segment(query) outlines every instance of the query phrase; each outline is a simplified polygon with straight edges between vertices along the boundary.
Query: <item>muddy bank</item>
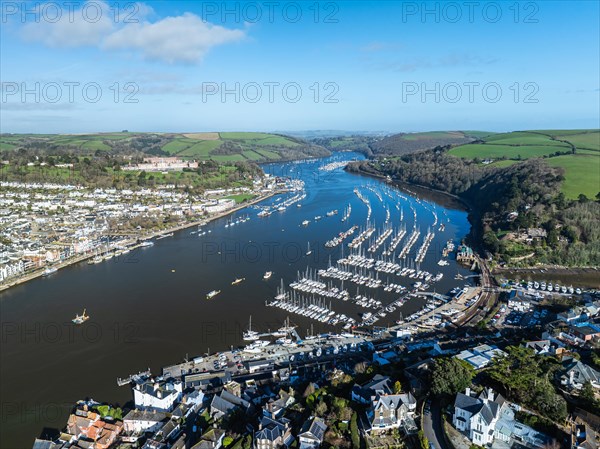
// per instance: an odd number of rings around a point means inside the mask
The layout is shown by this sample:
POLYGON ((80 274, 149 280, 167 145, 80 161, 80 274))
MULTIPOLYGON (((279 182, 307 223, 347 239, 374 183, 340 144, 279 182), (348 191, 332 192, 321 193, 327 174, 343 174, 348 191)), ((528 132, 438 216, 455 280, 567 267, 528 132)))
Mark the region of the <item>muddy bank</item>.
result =
POLYGON ((571 285, 574 287, 600 289, 600 271, 596 268, 577 268, 555 267, 541 268, 497 268, 493 270, 493 274, 497 277, 515 280, 536 281, 543 281, 555 283, 557 282, 562 285, 571 285))

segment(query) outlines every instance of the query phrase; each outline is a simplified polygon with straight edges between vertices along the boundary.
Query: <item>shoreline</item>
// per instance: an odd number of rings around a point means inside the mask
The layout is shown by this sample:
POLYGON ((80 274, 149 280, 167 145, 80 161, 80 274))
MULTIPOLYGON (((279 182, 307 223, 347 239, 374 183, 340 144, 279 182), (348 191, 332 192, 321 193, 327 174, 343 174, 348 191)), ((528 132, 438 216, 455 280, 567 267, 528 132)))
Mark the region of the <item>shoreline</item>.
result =
MULTIPOLYGON (((140 242, 151 240, 161 235, 181 231, 195 226, 204 225, 245 208, 259 203, 279 194, 285 193, 287 190, 278 190, 267 194, 258 196, 252 200, 240 203, 232 208, 201 219, 179 224, 175 226, 157 231, 152 231, 147 234, 138 235, 135 240, 125 245, 129 249, 135 249, 139 247, 140 242)), ((44 276, 44 270, 49 267, 40 268, 35 271, 14 279, 10 282, 6 284, 0 285, 0 293, 14 287, 44 276)), ((83 262, 96 256, 95 251, 74 256, 51 267, 61 270, 70 266, 83 262)), ((113 253, 113 249, 106 253, 113 253)))
MULTIPOLYGON (((541 275, 543 270, 548 276, 563 277, 576 276, 593 272, 598 272, 600 267, 592 266, 584 266, 574 267, 544 264, 527 267, 513 267, 509 266, 500 268, 496 267, 490 270, 493 277, 508 273, 530 275, 541 275)), ((436 189, 418 184, 405 182, 392 179, 391 182, 383 175, 367 172, 359 168, 355 173, 385 180, 389 183, 394 183, 400 186, 404 186, 415 187, 440 194, 456 200, 465 206, 471 225, 471 230, 469 235, 475 238, 474 231, 476 226, 470 217, 476 217, 478 212, 467 200, 456 195, 436 189)), ((478 246, 481 242, 474 242, 478 246)), ((596 288, 600 288, 600 282, 596 288)))

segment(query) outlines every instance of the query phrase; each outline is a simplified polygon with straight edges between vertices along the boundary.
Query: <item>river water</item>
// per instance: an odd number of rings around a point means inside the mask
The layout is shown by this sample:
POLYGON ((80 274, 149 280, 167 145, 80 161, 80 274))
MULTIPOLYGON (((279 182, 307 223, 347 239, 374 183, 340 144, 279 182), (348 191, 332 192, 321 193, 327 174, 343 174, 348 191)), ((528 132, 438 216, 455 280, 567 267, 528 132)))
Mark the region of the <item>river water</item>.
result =
MULTIPOLYGON (((63 429, 72 404, 79 399, 89 398, 123 405, 132 399, 129 388, 116 386, 116 379, 150 367, 157 374, 163 366, 179 362, 184 358, 242 345, 241 335, 252 315, 252 328, 261 331, 280 328, 288 313, 264 304, 272 300, 282 279, 286 286, 307 269, 325 268, 341 257, 342 245, 328 250, 323 243, 353 225, 365 226, 368 209, 352 190, 356 187, 369 199, 373 210, 371 220, 377 229, 374 238, 382 230, 386 217, 385 206, 390 209, 390 225, 400 226, 400 212, 395 205, 401 206, 409 235, 413 226, 412 206, 417 214, 417 225, 422 232, 409 257, 413 257, 436 213, 439 221, 435 229, 435 237, 421 267, 433 273, 444 272, 444 278, 434 286, 441 294, 465 282, 453 280, 457 272, 469 274, 452 260, 449 266, 441 267, 436 264, 447 239, 459 241, 470 231, 466 212, 452 199, 420 193, 420 200, 407 192, 383 194, 381 202, 368 186, 382 193, 386 185, 380 180, 347 173, 342 170, 322 171, 317 168, 331 161, 363 157, 359 154, 343 153, 327 159, 263 166, 268 174, 297 177, 305 182, 307 197, 299 204, 265 218, 258 218, 256 205, 210 223, 204 227, 207 235, 190 234, 194 229, 183 230, 171 237, 156 241, 155 245, 97 265, 78 264, 0 293, 1 346, 0 357, 0 448, 31 448, 34 438, 54 429, 63 429), (91 319, 82 326, 73 326, 71 319, 85 308, 91 319), (229 219, 247 216, 251 219, 232 227, 224 227, 229 219), (350 219, 343 223, 341 218, 348 203, 353 207, 350 219), (222 292, 208 301, 206 294, 214 289, 222 292), (266 270, 275 272, 269 281, 262 280, 266 270), (234 286, 230 282, 243 277, 246 281, 234 286), (338 215, 327 217, 326 212, 338 209, 338 215), (447 226, 441 232, 437 229, 441 221, 447 226), (301 226, 302 220, 311 220, 310 226, 301 226), (308 241, 313 253, 306 257, 308 241)), ((314 324, 314 332, 333 330, 330 326, 296 315, 289 315, 301 336, 314 324)), ((332 309, 356 318, 365 310, 352 303, 332 299, 332 309)), ((420 307, 420 299, 407 302, 400 310, 405 317, 420 307)), ((368 292, 388 304, 400 295, 368 292)), ((294 194, 287 194, 264 201, 259 206, 275 204, 294 194)), ((395 311, 376 324, 392 324, 400 315, 395 311)), ((394 276, 390 281, 408 286, 413 280, 394 276)), ((351 294, 356 294, 356 286, 345 284, 351 294)), ((358 232, 345 241, 344 255, 348 253, 347 244, 358 232)))

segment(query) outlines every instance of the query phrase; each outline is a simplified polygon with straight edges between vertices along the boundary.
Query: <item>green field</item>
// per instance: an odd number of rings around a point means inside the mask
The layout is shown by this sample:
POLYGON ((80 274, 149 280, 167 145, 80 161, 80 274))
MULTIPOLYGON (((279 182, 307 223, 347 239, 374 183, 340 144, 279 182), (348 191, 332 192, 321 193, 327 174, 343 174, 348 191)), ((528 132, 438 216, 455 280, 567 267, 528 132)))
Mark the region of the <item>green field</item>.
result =
POLYGON ((561 167, 565 169, 565 180, 562 185, 561 189, 568 198, 577 198, 579 194, 584 193, 589 199, 594 198, 600 191, 600 155, 579 154, 554 157, 546 160, 548 164, 555 167, 561 167))
POLYGON ((600 190, 600 130, 541 130, 539 131, 525 131, 495 134, 480 138, 486 143, 468 144, 458 146, 450 150, 449 154, 458 157, 470 159, 500 159, 505 158, 509 160, 498 160, 489 165, 496 167, 505 167, 513 164, 518 160, 541 157, 545 157, 548 164, 555 167, 561 167, 565 169, 565 180, 560 188, 568 198, 576 198, 582 193, 592 199, 600 190), (575 154, 570 154, 555 156, 556 152, 572 151, 575 146, 575 154), (560 142, 554 139, 562 140, 566 142, 560 142))
POLYGON ((491 158, 492 159, 504 157, 510 159, 525 159, 550 155, 558 151, 564 152, 569 150, 569 147, 564 147, 544 145, 526 145, 520 146, 488 144, 468 144, 453 148, 448 153, 457 157, 472 159, 476 158, 485 159, 491 158))
POLYGON ((566 143, 553 140, 551 136, 525 132, 516 132, 512 133, 505 133, 489 136, 483 139, 487 142, 495 144, 520 145, 542 145, 561 146, 570 147, 566 143))
POLYGON ((241 203, 245 201, 248 201, 254 198, 255 196, 251 194, 239 194, 235 195, 231 195, 225 198, 235 200, 236 203, 241 203))
POLYGON ((226 140, 232 140, 230 139, 239 140, 253 140, 264 139, 268 138, 273 137, 273 135, 264 133, 248 132, 221 132, 220 135, 221 139, 226 140))
POLYGON ((570 142, 578 148, 585 149, 589 149, 593 150, 600 151, 600 132, 591 132, 587 133, 572 135, 564 135, 556 137, 565 140, 570 142))
POLYGON ((431 132, 408 133, 401 137, 405 140, 414 140, 437 139, 465 139, 465 134, 461 132, 455 131, 433 131, 431 132))
POLYGON ((204 141, 197 141, 191 146, 176 154, 179 156, 192 157, 196 158, 207 159, 211 157, 211 151, 221 146, 223 141, 215 140, 206 140, 204 141))

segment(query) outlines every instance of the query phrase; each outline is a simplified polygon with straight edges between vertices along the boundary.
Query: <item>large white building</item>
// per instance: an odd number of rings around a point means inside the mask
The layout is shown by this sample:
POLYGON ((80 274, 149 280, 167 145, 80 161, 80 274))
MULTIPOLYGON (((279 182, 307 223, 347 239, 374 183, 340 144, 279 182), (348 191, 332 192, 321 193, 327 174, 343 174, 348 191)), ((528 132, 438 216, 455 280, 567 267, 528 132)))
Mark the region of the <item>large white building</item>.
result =
POLYGON ((133 388, 135 407, 144 410, 153 410, 171 412, 175 404, 181 400, 183 386, 181 382, 172 380, 164 381, 156 381, 151 379, 147 379, 136 384, 133 388))

